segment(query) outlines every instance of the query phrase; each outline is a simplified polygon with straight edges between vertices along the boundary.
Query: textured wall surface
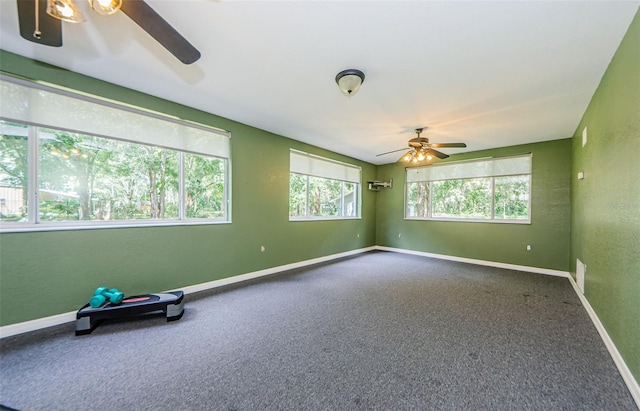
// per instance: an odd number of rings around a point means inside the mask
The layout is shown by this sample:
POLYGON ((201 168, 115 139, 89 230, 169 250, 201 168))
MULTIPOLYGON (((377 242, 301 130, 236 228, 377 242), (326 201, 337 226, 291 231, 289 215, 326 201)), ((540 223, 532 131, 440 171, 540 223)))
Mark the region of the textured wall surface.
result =
POLYGON ((76 310, 97 285, 116 286, 130 294, 153 292, 196 284, 271 267, 378 244, 385 246, 506 263, 575 272, 576 258, 587 264, 585 294, 637 380, 640 380, 640 198, 638 145, 640 141, 640 19, 637 15, 602 80, 573 138, 451 156, 452 160, 533 152, 532 223, 525 225, 404 220, 404 166, 398 163, 376 167, 216 116, 0 51, 0 69, 4 72, 45 81, 229 130, 232 134, 232 223, 220 225, 134 228, 0 234, 0 326, 76 310), (289 148, 297 149, 357 164, 363 167, 363 181, 394 179, 394 188, 374 193, 363 188, 362 220, 290 223, 287 214, 289 148), (588 143, 582 148, 582 129, 588 128, 588 143), (585 172, 585 180, 576 180, 578 170, 585 172), (526 251, 525 244, 532 244, 532 251, 526 251))
POLYGON ((375 194, 363 188, 362 219, 335 221, 288 222, 289 150, 293 148, 361 166, 363 181, 375 179, 375 166, 206 113, 1 51, 0 68, 5 72, 41 80, 225 129, 231 131, 232 173, 232 223, 216 225, 99 229, 50 232, 0 233, 0 326, 76 310, 87 301, 96 287, 102 285, 119 288, 128 295, 163 291, 370 246, 375 245, 375 194), (264 253, 259 250, 262 245, 267 249, 264 253))
POLYGON ((376 236, 378 245, 467 258, 565 271, 569 268, 571 138, 453 155, 446 161, 453 161, 477 158, 532 153, 532 187, 531 224, 519 224, 404 220, 405 164, 397 163, 378 167, 378 179, 386 181, 392 177, 394 181, 394 188, 378 191, 376 236), (531 251, 526 250, 527 243, 531 245, 531 251))
POLYGON ((571 271, 575 273, 576 258, 586 264, 585 295, 605 327, 636 379, 640 381, 640 160, 639 152, 640 142, 640 13, 638 13, 602 79, 573 138, 571 271), (587 127, 587 144, 582 146, 582 133, 587 127), (584 172, 585 179, 577 180, 578 172, 584 172))

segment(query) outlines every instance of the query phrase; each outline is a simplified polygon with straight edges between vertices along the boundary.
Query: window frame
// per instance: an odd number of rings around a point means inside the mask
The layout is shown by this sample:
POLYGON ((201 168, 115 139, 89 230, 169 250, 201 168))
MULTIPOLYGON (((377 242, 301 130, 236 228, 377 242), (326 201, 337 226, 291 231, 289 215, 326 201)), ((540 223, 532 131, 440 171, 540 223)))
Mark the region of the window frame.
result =
POLYGON ((90 229, 147 227, 164 226, 207 225, 228 224, 232 223, 231 185, 232 177, 230 132, 205 125, 184 120, 157 112, 71 91, 16 78, 2 74, 0 80, 81 100, 91 103, 114 108, 159 120, 177 124, 181 126, 226 136, 227 146, 226 151, 227 157, 172 147, 166 147, 128 139, 89 133, 30 121, 19 120, 0 115, 0 120, 22 124, 27 127, 27 198, 27 221, 12 223, 0 222, 0 233, 40 231, 56 231, 90 229), (39 221, 39 186, 38 175, 40 167, 39 161, 39 128, 44 128, 149 146, 175 151, 178 155, 178 218, 172 219, 93 220, 39 221), (219 159, 224 161, 224 186, 222 196, 224 207, 224 215, 220 218, 190 218, 186 216, 184 157, 189 154, 219 159))
POLYGON ((309 174, 292 171, 291 162, 289 169, 289 178, 288 201, 289 209, 291 198, 290 184, 292 173, 305 178, 305 216, 288 216, 289 222, 310 221, 347 220, 354 220, 361 219, 362 195, 362 168, 352 164, 323 157, 293 149, 290 149, 290 162, 293 155, 308 157, 312 161, 317 161, 324 162, 328 165, 332 164, 338 167, 344 167, 354 170, 358 172, 358 182, 352 181, 346 179, 331 178, 316 174, 309 174), (340 211, 341 215, 337 216, 314 216, 310 215, 310 211, 309 202, 310 198, 309 193, 309 178, 318 178, 333 181, 339 181, 341 184, 340 211), (351 216, 344 216, 345 206, 344 200, 345 196, 345 184, 354 184, 355 215, 351 216))
POLYGON ((420 181, 427 184, 429 192, 429 196, 428 217, 408 216, 409 197, 409 184, 421 182, 417 181, 408 182, 407 176, 409 171, 419 167, 405 167, 405 173, 404 196, 404 220, 413 221, 436 221, 459 222, 500 224, 522 224, 526 225, 532 223, 532 208, 533 176, 532 163, 533 165, 533 157, 532 153, 525 153, 499 157, 484 158, 468 160, 464 160, 456 162, 447 162, 426 166, 431 167, 452 166, 456 164, 489 161, 522 157, 529 157, 530 173, 507 174, 493 175, 481 177, 439 179, 420 181), (491 199, 491 214, 490 218, 482 219, 479 218, 433 217, 433 187, 432 182, 468 180, 489 178, 491 191, 490 195, 491 199), (527 219, 495 219, 496 206, 495 201, 496 189, 496 178, 507 177, 513 177, 516 176, 528 176, 528 190, 527 219))

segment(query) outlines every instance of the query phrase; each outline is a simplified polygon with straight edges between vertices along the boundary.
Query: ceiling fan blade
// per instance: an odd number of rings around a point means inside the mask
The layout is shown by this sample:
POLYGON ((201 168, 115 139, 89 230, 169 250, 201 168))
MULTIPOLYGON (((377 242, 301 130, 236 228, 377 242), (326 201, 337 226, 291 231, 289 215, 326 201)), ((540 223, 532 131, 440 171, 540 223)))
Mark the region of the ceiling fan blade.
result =
POLYGON ((404 148, 387 152, 379 154, 375 155, 377 156, 380 156, 397 152, 405 150, 409 150, 410 148, 408 147, 406 148, 404 148))
POLYGON ((464 147, 468 146, 464 143, 433 143, 429 144, 429 147, 440 148, 445 148, 464 147))
POLYGON ((429 147, 438 148, 462 148, 467 147, 465 143, 434 143, 429 145, 431 146, 429 147))
POLYGON ((449 157, 450 156, 446 154, 436 150, 430 148, 428 149, 428 153, 429 153, 436 157, 440 159, 445 159, 449 157))
POLYGON ((23 38, 38 44, 49 46, 58 47, 62 46, 62 35, 61 20, 55 18, 50 16, 46 13, 47 7, 47 0, 17 0, 18 14, 20 34, 23 38), (38 11, 36 16, 36 2, 38 11))
POLYGON ((192 45, 165 20, 143 0, 124 0, 120 9, 137 24, 184 64, 191 64, 198 60, 201 56, 200 52, 192 45))

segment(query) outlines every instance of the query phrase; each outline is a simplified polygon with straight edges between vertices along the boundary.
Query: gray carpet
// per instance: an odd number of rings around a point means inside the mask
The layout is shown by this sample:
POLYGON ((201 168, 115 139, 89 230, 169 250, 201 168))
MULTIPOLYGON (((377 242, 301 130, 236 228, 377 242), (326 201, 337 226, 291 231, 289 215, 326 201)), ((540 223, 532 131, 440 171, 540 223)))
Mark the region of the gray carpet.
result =
POLYGON ((373 252, 342 260, 288 272, 239 286, 187 296, 185 314, 181 321, 170 323, 161 318, 105 323, 88 336, 76 337, 70 324, 8 338, 1 342, 0 372, 2 376, 0 404, 20 410, 362 410, 637 410, 634 401, 582 305, 566 279, 385 252, 373 252))

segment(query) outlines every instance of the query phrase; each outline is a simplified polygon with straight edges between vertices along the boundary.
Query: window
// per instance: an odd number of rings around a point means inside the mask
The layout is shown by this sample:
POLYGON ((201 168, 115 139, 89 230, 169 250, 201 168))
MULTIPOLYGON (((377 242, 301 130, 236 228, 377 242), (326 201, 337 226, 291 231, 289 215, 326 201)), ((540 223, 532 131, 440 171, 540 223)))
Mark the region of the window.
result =
POLYGON ((406 173, 406 206, 405 211, 407 219, 428 219, 530 223, 531 163, 531 154, 518 156, 440 164, 423 167, 407 168, 406 173))
POLYGON ((49 88, 34 88, 27 83, 7 79, 3 76, 0 80, 3 102, 0 113, 0 200, 0 220, 4 229, 51 227, 101 226, 127 223, 146 224, 196 223, 229 221, 229 138, 227 133, 171 119, 166 119, 137 111, 63 94, 49 88))
POLYGON ((290 154, 289 216, 290 220, 360 218, 360 181, 361 169, 355 166, 297 151, 291 149, 290 154))

